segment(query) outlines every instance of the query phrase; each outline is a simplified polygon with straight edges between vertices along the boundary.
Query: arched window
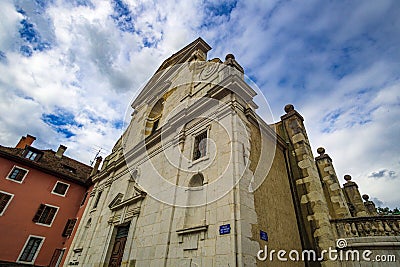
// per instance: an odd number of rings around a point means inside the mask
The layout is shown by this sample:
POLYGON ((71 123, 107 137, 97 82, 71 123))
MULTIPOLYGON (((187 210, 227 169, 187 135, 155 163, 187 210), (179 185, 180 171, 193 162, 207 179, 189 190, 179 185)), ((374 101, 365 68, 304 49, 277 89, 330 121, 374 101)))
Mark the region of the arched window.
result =
POLYGON ((200 173, 199 173, 192 176, 189 182, 188 187, 188 195, 186 212, 185 219, 185 227, 191 227, 203 225, 205 224, 205 211, 206 191, 204 187, 204 176, 200 173))
POLYGON ((83 229, 81 230, 83 231, 81 236, 80 238, 79 247, 83 247, 83 246, 85 242, 87 237, 88 231, 91 226, 92 219, 90 217, 89 219, 86 223, 83 229))
POLYGON ((163 98, 159 100, 158 100, 150 112, 146 122, 146 131, 145 135, 147 136, 152 134, 158 129, 160 124, 160 120, 162 116, 162 114, 164 107, 164 100, 163 98))
POLYGON ((201 173, 197 173, 199 174, 195 174, 190 180, 189 183, 189 187, 191 188, 195 187, 199 187, 203 185, 204 181, 204 178, 202 174, 201 173))

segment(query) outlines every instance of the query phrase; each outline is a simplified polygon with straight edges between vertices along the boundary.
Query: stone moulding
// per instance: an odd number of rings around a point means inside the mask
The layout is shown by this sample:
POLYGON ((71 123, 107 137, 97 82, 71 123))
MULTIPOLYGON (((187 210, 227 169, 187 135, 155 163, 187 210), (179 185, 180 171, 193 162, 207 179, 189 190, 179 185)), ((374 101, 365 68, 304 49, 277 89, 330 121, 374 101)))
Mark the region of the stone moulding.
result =
POLYGON ((205 231, 207 231, 208 227, 208 225, 204 225, 202 226, 198 226, 187 228, 181 229, 176 231, 178 235, 181 235, 191 233, 205 231))
POLYGON ((142 194, 133 197, 115 205, 109 208, 113 211, 119 210, 125 206, 130 205, 137 202, 141 200, 145 197, 145 193, 140 193, 142 194))
POLYGON ((200 225, 202 226, 197 226, 193 227, 180 229, 176 231, 179 237, 179 243, 183 243, 184 238, 182 237, 189 235, 198 233, 200 236, 200 240, 204 240, 205 238, 205 234, 208 229, 208 225, 200 225))

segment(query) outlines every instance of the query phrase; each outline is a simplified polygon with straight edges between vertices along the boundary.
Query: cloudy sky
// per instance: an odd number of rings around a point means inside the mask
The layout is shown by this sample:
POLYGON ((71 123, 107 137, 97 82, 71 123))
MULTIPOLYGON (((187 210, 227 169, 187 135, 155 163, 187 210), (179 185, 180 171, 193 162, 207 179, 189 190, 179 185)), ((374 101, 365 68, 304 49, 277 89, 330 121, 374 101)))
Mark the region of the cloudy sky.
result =
POLYGON ((315 155, 317 147, 323 146, 334 161, 335 167, 342 183, 344 174, 350 174, 359 185, 362 193, 368 193, 378 205, 391 207, 400 206, 400 17, 400 1, 226 1, 211 1, 61 0, 2 0, 0 11, 0 145, 15 146, 21 136, 28 133, 37 137, 36 147, 56 150, 60 143, 68 146, 67 155, 89 163, 100 148, 100 155, 106 156, 123 131, 123 121, 131 100, 141 86, 167 57, 200 36, 214 48, 209 53, 209 58, 218 57, 223 59, 227 53, 233 53, 248 75, 259 87, 267 98, 276 120, 283 114, 284 105, 291 102, 304 117, 315 155))

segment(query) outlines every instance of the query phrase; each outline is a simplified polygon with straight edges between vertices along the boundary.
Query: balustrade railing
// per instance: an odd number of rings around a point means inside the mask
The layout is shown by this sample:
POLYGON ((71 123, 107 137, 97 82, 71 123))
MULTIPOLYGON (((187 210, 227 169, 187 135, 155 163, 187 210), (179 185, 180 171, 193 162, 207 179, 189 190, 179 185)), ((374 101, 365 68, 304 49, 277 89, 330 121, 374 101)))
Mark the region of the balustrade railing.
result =
POLYGON ((400 236, 400 216, 372 216, 370 217, 356 217, 341 219, 332 220, 336 227, 338 234, 340 238, 353 237, 386 236, 400 236))

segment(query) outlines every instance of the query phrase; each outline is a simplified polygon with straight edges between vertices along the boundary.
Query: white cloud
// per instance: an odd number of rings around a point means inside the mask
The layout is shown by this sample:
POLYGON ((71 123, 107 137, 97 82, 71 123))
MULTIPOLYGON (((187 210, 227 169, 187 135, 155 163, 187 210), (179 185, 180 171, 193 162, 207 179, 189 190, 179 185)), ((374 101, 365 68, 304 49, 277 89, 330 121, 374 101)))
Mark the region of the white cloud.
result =
MULTIPOLYGON (((341 114, 342 118, 341 126, 337 127, 334 131, 327 133, 321 133, 321 115, 315 114, 306 117, 308 129, 310 133, 312 143, 315 151, 318 146, 323 146, 333 159, 336 170, 343 183, 344 174, 351 174, 354 181, 358 183, 362 192, 378 198, 388 205, 394 206, 399 205, 399 199, 395 192, 400 186, 400 180, 392 175, 391 179, 373 179, 370 177, 372 173, 378 173, 382 170, 388 170, 386 178, 390 177, 389 172, 399 173, 400 169, 400 159, 397 152, 400 148, 400 144, 397 142, 400 129, 400 122, 398 119, 400 115, 399 105, 400 106, 399 92, 400 83, 379 89, 371 101, 362 104, 364 110, 372 110, 369 116, 371 121, 364 124, 354 124, 348 127, 343 127, 347 123, 358 119, 358 113, 353 114, 346 112, 341 114)), ((353 99, 345 99, 345 95, 334 101, 336 107, 349 106, 353 103, 353 99)))
POLYGON ((12 49, 13 45, 14 44, 10 41, 15 39, 18 34, 18 30, 20 21, 22 19, 22 15, 17 12, 11 0, 2 1, 0 21, 0 50, 7 50, 12 49))
POLYGON ((400 206, 400 199, 395 192, 400 186, 399 179, 371 179, 368 175, 384 170, 400 173, 398 136, 399 129, 399 67, 400 55, 398 51, 400 20, 398 15, 400 8, 396 1, 365 3, 322 2, 240 1, 228 4, 232 10, 221 9, 220 5, 210 1, 124 1, 131 11, 134 31, 121 31, 111 16, 114 12, 111 1, 92 1, 92 5, 74 6, 74 2, 58 0, 44 7, 36 7, 34 2, 17 1, 20 7, 25 8, 26 16, 45 41, 51 42, 51 49, 33 52, 32 57, 25 57, 18 52, 23 40, 19 37, 20 22, 23 16, 17 12, 12 1, 3 2, 0 12, 0 51, 5 54, 7 64, 0 60, 0 144, 14 146, 20 136, 29 133, 38 136, 37 147, 57 149, 59 142, 68 146, 67 154, 89 163, 100 145, 109 151, 122 132, 119 126, 131 98, 166 58, 201 35, 213 48, 209 56, 223 59, 227 53, 232 53, 265 94, 270 103, 275 119, 282 115, 284 105, 291 102, 304 115, 313 147, 324 146, 333 159, 339 177, 350 172, 362 191, 393 206, 400 206), (65 112, 71 114, 70 123, 61 127, 72 134, 68 139, 56 126, 43 122, 43 116, 65 112))

